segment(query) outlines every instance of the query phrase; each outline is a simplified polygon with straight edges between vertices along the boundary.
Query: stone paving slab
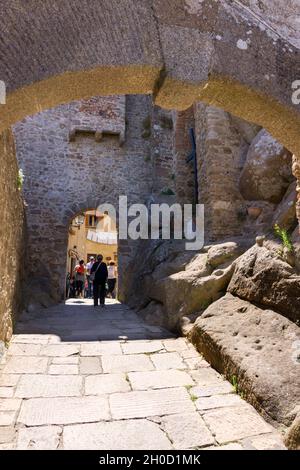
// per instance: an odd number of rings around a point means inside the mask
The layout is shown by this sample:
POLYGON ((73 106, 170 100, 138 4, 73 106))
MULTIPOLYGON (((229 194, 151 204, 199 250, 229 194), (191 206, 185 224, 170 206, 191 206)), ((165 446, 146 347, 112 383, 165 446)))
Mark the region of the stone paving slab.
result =
POLYGON ((187 341, 183 338, 178 338, 174 339, 168 339, 163 341, 163 344, 167 352, 173 352, 175 351, 180 352, 188 350, 189 348, 187 341))
POLYGON ((12 343, 7 353, 8 355, 21 356, 33 356, 38 355, 41 349, 41 344, 16 343, 12 343))
POLYGON ((172 388, 167 389, 140 391, 135 391, 127 393, 121 393, 110 395, 110 406, 113 419, 125 419, 146 417, 153 416, 161 416, 171 414, 193 411, 195 410, 194 406, 188 393, 185 388, 172 388))
POLYGON ((196 408, 201 412, 204 410, 206 410, 224 407, 235 406, 240 406, 247 405, 246 402, 241 399, 238 395, 234 394, 229 394, 225 395, 218 395, 198 398, 195 403, 196 408))
POLYGON ((162 426, 172 442, 174 447, 177 449, 191 449, 210 445, 214 443, 214 438, 203 420, 197 412, 177 414, 164 417, 162 421, 162 426))
POLYGON ((91 356, 112 355, 121 355, 122 353, 121 347, 119 342, 113 341, 109 342, 95 342, 85 343, 81 345, 81 356, 91 356))
POLYGON ((63 434, 63 448, 66 450, 74 449, 79 450, 89 449, 100 450, 168 450, 173 448, 168 438, 158 425, 146 419, 133 420, 108 422, 93 424, 89 424, 70 426, 65 426, 63 434))
POLYGON ((50 338, 50 335, 48 336, 44 334, 39 335, 25 334, 17 334, 13 336, 11 340, 11 344, 19 343, 26 344, 24 343, 33 344, 47 344, 50 338))
POLYGON ((20 377, 20 375, 18 374, 0 374, 0 386, 11 387, 17 386, 16 385, 20 377))
POLYGON ((249 450, 287 450, 283 444, 278 434, 270 433, 272 434, 266 434, 254 437, 244 439, 242 442, 244 449, 249 450))
POLYGON ((21 400, 20 399, 12 398, 3 398, 5 399, 0 399, 0 412, 3 411, 16 411, 20 408, 21 404, 21 400))
POLYGON ((128 373, 128 377, 130 382, 132 386, 133 390, 144 390, 165 388, 194 385, 194 382, 190 376, 186 372, 177 370, 165 370, 161 371, 137 372, 128 373))
POLYGON ((47 369, 48 363, 48 359, 45 357, 32 357, 28 356, 24 357, 20 356, 9 356, 6 365, 4 366, 3 373, 16 374, 24 374, 29 373, 27 374, 35 373, 33 374, 45 373, 47 369))
POLYGON ((233 386, 228 382, 224 380, 225 381, 220 381, 220 383, 218 383, 211 385, 198 386, 191 388, 190 393, 195 396, 199 398, 202 397, 209 397, 215 395, 220 395, 224 394, 235 393, 233 386))
POLYGON ((150 356, 153 363, 154 363, 155 367, 157 370, 178 369, 186 369, 186 366, 183 361, 179 354, 176 352, 171 352, 167 353, 163 353, 153 354, 150 356))
POLYGON ((137 371, 146 371, 153 370, 154 367, 148 356, 143 354, 136 354, 138 355, 130 354, 132 355, 106 356, 102 356, 102 365, 104 373, 132 372, 137 371))
POLYGON ((54 375, 74 375, 79 373, 79 370, 77 365, 71 364, 52 364, 54 365, 50 365, 48 372, 49 374, 54 375))
POLYGON ((215 436, 218 443, 223 444, 233 441, 240 440, 247 437, 265 433, 270 433, 272 429, 258 414, 258 413, 249 406, 244 406, 240 407, 230 407, 209 411, 203 414, 203 418, 206 423, 215 436))
POLYGON ((127 392, 131 390, 131 389, 125 374, 104 374, 100 375, 93 375, 85 377, 85 395, 95 395, 110 394, 118 392, 127 392))
POLYGON ((86 356, 80 358, 79 371, 80 374, 85 375, 97 374, 102 373, 101 361, 99 357, 92 357, 86 356))
POLYGON ((1 426, 0 429, 0 444, 8 443, 14 440, 15 434, 15 430, 13 426, 9 427, 10 426, 1 426))
POLYGON ((45 356, 63 357, 75 355, 79 353, 79 345, 73 344, 50 344, 52 345, 47 345, 42 347, 40 353, 40 355, 45 356))
POLYGON ((107 399, 103 397, 98 397, 80 397, 76 398, 72 397, 54 398, 35 398, 23 401, 17 422, 30 426, 34 426, 56 424, 69 424, 93 422, 110 419, 108 403, 107 399))
POLYGON ((15 422, 16 418, 16 411, 2 411, 4 412, 0 412, 0 426, 13 426, 15 422))
POLYGON ((20 450, 53 450, 57 449, 60 441, 60 437, 62 433, 62 428, 58 426, 46 426, 44 427, 33 427, 23 428, 19 429, 18 433, 17 442, 17 448, 20 450))
POLYGON ((0 430, 0 450, 19 449, 190 449, 196 448, 220 450, 235 449, 275 449, 284 448, 280 435, 259 416, 254 409, 234 393, 233 387, 204 360, 186 339, 176 337, 161 328, 145 325, 130 308, 113 301, 109 302, 104 312, 96 313, 89 300, 79 304, 74 300, 65 305, 60 305, 36 312, 32 315, 24 315, 7 353, 1 361, 0 370, 0 430), (100 337, 108 340, 99 341, 100 337))
POLYGON ((224 384, 224 380, 222 376, 216 371, 210 367, 209 368, 203 367, 202 369, 202 367, 197 370, 192 370, 190 373, 198 387, 213 386, 221 386, 224 384))
POLYGON ((132 354, 149 353, 153 353, 164 349, 163 343, 160 341, 155 340, 146 342, 142 341, 135 341, 129 342, 122 344, 122 349, 124 354, 132 354))
POLYGON ((21 377, 16 389, 15 397, 26 398, 51 397, 57 397, 80 396, 82 388, 83 380, 81 376, 65 375, 58 376, 44 375, 25 375, 21 377))
POLYGON ((13 391, 12 387, 8 387, 2 386, 0 388, 0 398, 5 398, 12 397, 13 395, 13 391))
POLYGON ((68 356, 66 357, 53 357, 51 361, 51 364, 72 364, 79 365, 79 356, 68 356))

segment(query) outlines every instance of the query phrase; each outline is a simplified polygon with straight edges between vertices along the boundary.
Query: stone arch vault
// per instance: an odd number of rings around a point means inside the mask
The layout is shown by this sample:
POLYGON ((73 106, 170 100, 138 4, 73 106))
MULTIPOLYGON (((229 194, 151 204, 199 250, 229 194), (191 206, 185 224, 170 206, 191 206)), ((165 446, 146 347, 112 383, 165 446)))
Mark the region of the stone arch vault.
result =
POLYGON ((57 0, 15 0, 8 2, 1 0, 2 22, 0 35, 1 79, 5 82, 7 90, 7 104, 0 107, 0 130, 27 116, 59 104, 90 96, 110 94, 154 93, 157 103, 163 107, 184 109, 196 100, 206 101, 263 126, 295 153, 300 154, 298 134, 300 119, 299 106, 292 104, 292 82, 300 78, 299 33, 289 18, 299 14, 299 3, 293 0, 284 7, 277 2, 263 0, 258 7, 248 0, 235 1, 223 0, 102 0, 74 0, 62 3, 57 0), (287 26, 282 28, 282 18, 287 26))

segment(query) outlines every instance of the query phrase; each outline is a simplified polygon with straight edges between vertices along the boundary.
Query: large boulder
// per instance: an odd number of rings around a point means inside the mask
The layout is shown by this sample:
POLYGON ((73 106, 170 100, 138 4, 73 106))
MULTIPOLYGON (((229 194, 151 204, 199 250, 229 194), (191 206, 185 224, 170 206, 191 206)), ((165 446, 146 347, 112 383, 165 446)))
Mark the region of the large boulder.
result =
POLYGON ((172 330, 179 328, 181 317, 197 312, 201 312, 212 302, 224 295, 225 291, 233 272, 233 266, 231 265, 224 269, 217 269, 208 276, 200 277, 196 271, 182 271, 171 275, 151 285, 148 292, 149 297, 162 304, 167 320, 167 327, 172 330))
POLYGON ((148 324, 161 327, 167 327, 167 322, 168 324, 166 317, 162 304, 159 303, 154 301, 150 301, 148 305, 139 311, 139 314, 148 324))
POLYGON ((234 242, 227 242, 225 243, 217 244, 213 245, 209 248, 208 253, 207 263, 214 268, 228 262, 232 261, 238 257, 243 251, 238 243, 234 242))
POLYGON ((241 298, 265 307, 271 308, 275 310, 295 322, 300 322, 300 277, 292 267, 281 259, 276 253, 270 251, 266 248, 255 245, 246 252, 236 261, 234 272, 228 287, 228 292, 241 298))
POLYGON ((245 164, 240 176, 239 188, 242 195, 246 200, 263 200, 275 203, 280 202, 289 184, 293 181, 292 168, 292 155, 265 130, 263 128, 253 140, 249 148, 245 164))
MULTIPOLYGON (((190 333, 189 337, 210 364, 230 380, 235 376, 238 391, 268 419, 281 424, 283 428, 291 426, 295 419, 300 401, 300 388, 299 359, 295 352, 295 345, 299 344, 300 334, 299 327, 286 318, 271 310, 265 310, 253 305, 230 294, 226 295, 208 307, 204 313, 197 319, 190 333)), ((299 423, 294 422, 291 438, 295 442, 299 442, 299 423)))
POLYGON ((278 206, 274 214, 273 218, 272 227, 276 224, 285 229, 289 230, 295 227, 297 223, 296 213, 296 209, 297 193, 296 191, 297 183, 296 179, 288 188, 281 202, 278 206))

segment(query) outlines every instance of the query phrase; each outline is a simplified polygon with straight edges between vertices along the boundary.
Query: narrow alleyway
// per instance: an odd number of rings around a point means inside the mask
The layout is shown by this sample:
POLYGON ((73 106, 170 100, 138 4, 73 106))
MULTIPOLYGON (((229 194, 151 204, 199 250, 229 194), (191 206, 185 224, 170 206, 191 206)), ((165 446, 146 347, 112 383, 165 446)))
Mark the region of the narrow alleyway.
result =
POLYGON ((172 337, 167 331, 144 324, 127 306, 111 300, 103 311, 99 308, 95 310, 90 300, 69 300, 66 304, 29 314, 18 324, 17 331, 1 364, 0 379, 0 449, 192 449, 196 448, 255 449, 276 449, 283 448, 280 437, 274 429, 262 419, 252 407, 235 394, 231 385, 209 366, 185 339, 172 337))

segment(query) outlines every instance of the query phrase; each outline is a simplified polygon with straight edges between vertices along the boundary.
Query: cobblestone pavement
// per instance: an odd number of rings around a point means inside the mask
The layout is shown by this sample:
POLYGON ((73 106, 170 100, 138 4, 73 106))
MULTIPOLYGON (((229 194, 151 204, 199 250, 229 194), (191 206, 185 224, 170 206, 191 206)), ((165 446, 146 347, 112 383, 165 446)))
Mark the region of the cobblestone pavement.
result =
POLYGON ((277 449, 284 448, 279 434, 248 404, 235 394, 231 385, 209 366, 185 339, 172 337, 169 332, 145 324, 127 307, 115 301, 110 301, 105 309, 94 308, 89 300, 73 300, 61 305, 27 315, 21 321, 0 366, 0 449, 7 449, 188 449, 277 449))

